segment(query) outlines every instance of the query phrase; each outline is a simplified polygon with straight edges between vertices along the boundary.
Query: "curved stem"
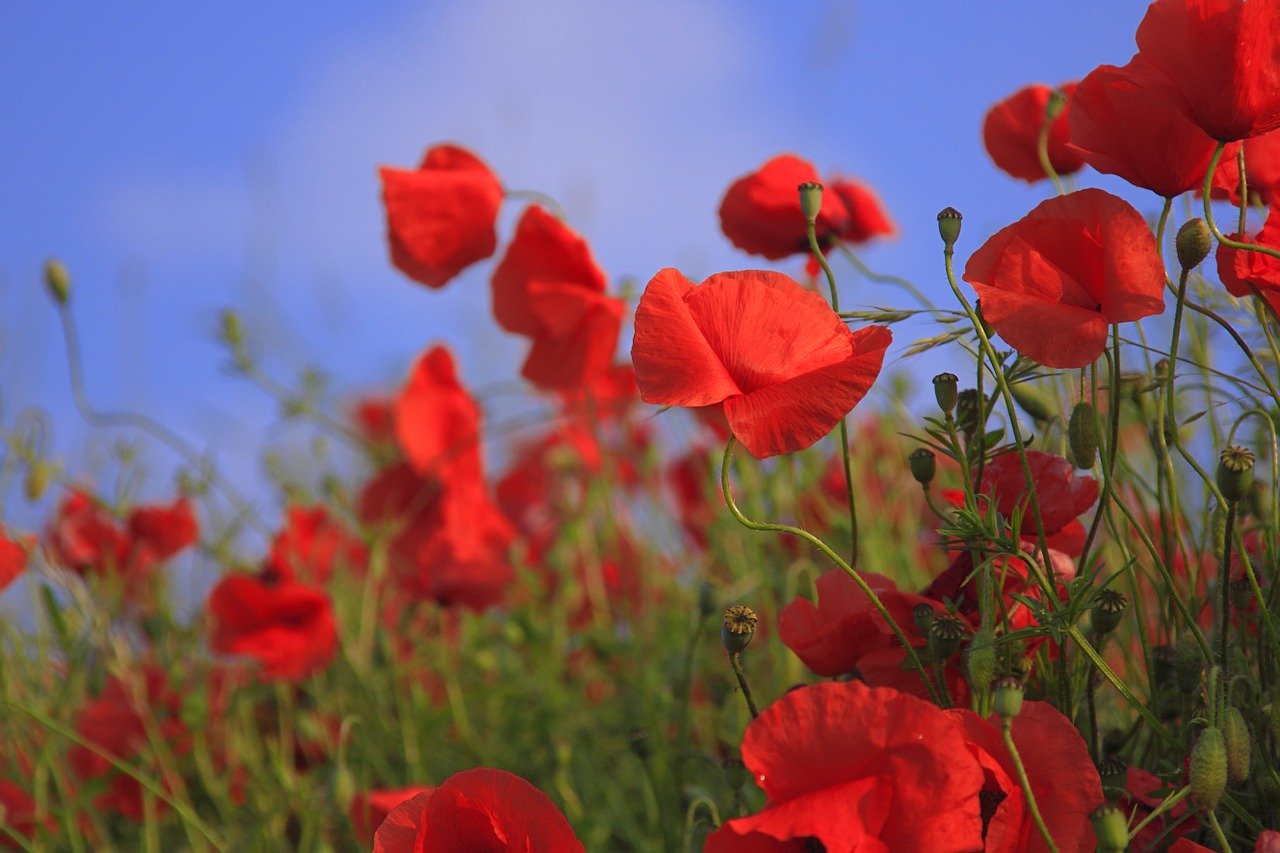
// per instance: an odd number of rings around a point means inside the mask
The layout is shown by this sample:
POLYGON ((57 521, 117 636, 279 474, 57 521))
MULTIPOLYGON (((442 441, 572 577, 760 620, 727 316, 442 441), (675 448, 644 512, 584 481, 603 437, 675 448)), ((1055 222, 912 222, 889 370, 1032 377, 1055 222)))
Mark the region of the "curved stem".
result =
POLYGON ((1025 768, 1012 736, 1012 721, 1009 717, 1002 721, 1002 735, 1005 745, 1011 756, 1025 800, 1034 822, 1049 850, 1056 853, 1058 849, 1047 827, 1041 814, 1025 768))
POLYGON ((906 279, 895 275, 877 273, 870 269, 866 265, 848 245, 842 241, 837 241, 835 245, 860 274, 871 281, 893 285, 904 289, 926 309, 932 310, 936 307, 918 287, 906 279))
POLYGON ((1041 127, 1037 142, 1037 153, 1040 164, 1046 174, 1052 181, 1058 195, 1065 195, 1065 189, 1060 177, 1052 165, 1048 152, 1048 143, 1051 129, 1054 119, 1050 118, 1047 113, 1041 127))

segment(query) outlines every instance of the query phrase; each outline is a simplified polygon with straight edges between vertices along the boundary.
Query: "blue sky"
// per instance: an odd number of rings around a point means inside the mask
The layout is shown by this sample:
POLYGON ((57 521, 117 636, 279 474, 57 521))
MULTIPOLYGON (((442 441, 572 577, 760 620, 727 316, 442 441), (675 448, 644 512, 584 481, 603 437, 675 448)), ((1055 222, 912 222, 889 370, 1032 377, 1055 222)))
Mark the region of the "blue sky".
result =
MULTIPOLYGON (((102 407, 133 407, 161 418, 201 447, 213 447, 232 478, 248 486, 261 477, 258 450, 281 435, 270 402, 226 374, 212 334, 220 307, 240 309, 263 346, 267 367, 284 378, 311 364, 330 374, 343 399, 397 383, 415 354, 435 340, 452 343, 467 381, 480 385, 515 378, 525 347, 490 320, 486 263, 434 293, 407 281, 387 263, 376 166, 412 165, 434 141, 457 140, 485 158, 509 187, 536 188, 558 197, 610 276, 646 280, 661 267, 675 265, 695 280, 718 270, 759 266, 720 236, 715 212, 726 185, 775 154, 790 150, 812 160, 825 175, 843 171, 876 186, 903 235, 865 253, 871 267, 905 276, 943 302, 934 214, 948 204, 965 213, 962 255, 1048 195, 1047 185, 1028 187, 997 172, 980 147, 981 116, 991 104, 1027 83, 1076 80, 1100 63, 1127 62, 1145 2, 1016 2, 732 2, 728 0, 549 0, 545 2, 445 1, 365 3, 255 4, 112 3, 5 4, 0 23, 0 420, 7 426, 21 407, 43 406, 56 422, 54 446, 76 473, 100 466, 104 451, 71 410, 57 321, 38 282, 47 256, 61 257, 73 273, 74 309, 83 330, 91 397, 102 407)), ((870 286, 839 266, 845 304, 907 304, 906 296, 870 286)), ((1125 191, 1145 213, 1157 210, 1155 200, 1125 191)), ((925 383, 935 364, 905 365, 925 383)), ((1082 183, 1116 189, 1116 182, 1087 174, 1082 183)), ((920 327, 899 333, 901 342, 930 331, 920 327)))

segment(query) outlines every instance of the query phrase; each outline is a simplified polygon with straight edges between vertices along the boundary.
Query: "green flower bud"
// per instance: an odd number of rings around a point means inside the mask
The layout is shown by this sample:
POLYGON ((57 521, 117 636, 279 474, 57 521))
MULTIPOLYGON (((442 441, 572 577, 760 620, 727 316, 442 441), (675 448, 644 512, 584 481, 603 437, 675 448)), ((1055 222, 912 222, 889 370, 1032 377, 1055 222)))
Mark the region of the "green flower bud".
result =
POLYGON ((1256 518, 1265 520, 1270 518, 1272 506, 1272 493, 1270 483, 1264 480, 1255 480, 1248 496, 1247 501, 1248 511, 1256 518))
POLYGON ((1103 589, 1095 598, 1091 610, 1091 620, 1093 631, 1100 636, 1108 634, 1117 627, 1128 604, 1127 599, 1124 595, 1113 589, 1103 589))
POLYGON ((924 487, 929 486, 936 474, 937 465, 935 454, 929 448, 921 447, 913 451, 909 457, 909 468, 914 479, 924 487))
POLYGON ((805 182, 798 185, 801 209, 808 223, 815 222, 821 210, 823 191, 823 184, 815 182, 805 182))
POLYGON ((1234 504, 1248 496, 1253 483, 1254 454, 1246 448, 1233 445, 1222 450, 1216 477, 1218 487, 1228 504, 1234 504))
POLYGON ((339 763, 334 770, 333 789, 335 802, 344 814, 349 810, 357 792, 357 785, 353 774, 345 763, 339 763))
POLYGON ((758 618, 753 610, 743 605, 735 605, 724 612, 721 636, 723 647, 731 654, 738 654, 746 649, 754 636, 758 618))
POLYGON ((1234 783, 1243 782, 1249 775, 1251 760, 1251 736, 1246 722, 1240 710, 1233 706, 1228 706, 1222 721, 1222 731, 1226 750, 1227 770, 1228 779, 1234 783))
POLYGON ((958 389, 958 378, 955 374, 944 372, 936 375, 933 379, 936 400, 940 409, 947 414, 953 413, 957 405, 958 389))
POLYGON ((957 652, 966 632, 963 621, 954 614, 944 613, 935 616, 929 626, 928 633, 928 648, 935 660, 942 661, 948 659, 957 652))
POLYGON ((1038 424, 1042 424, 1051 420, 1056 414, 1055 407, 1052 400, 1041 390, 1026 383, 1016 383, 1010 389, 1013 397, 1018 406, 1038 424))
POLYGON ((952 207, 945 207, 937 216, 939 232, 944 244, 945 249, 952 250, 961 232, 962 215, 959 211, 952 207))
POLYGON ((45 262, 43 272, 45 285, 48 292, 59 305, 64 305, 68 302, 70 286, 69 274, 65 266, 59 261, 55 259, 50 259, 45 262))
POLYGON ((994 680, 997 664, 997 657, 991 632, 980 630, 975 634, 966 654, 965 659, 968 680, 971 687, 976 690, 987 690, 994 680))
POLYGON ((1009 720, 1017 716, 1020 712, 1024 698, 1025 688, 1021 681, 1012 677, 1005 677, 996 681, 993 686, 994 694, 994 711, 1004 720, 1009 720))
POLYGON ((1206 258, 1213 248, 1213 240, 1211 232, 1205 220, 1198 218, 1194 218, 1183 224, 1177 233, 1175 241, 1176 253, 1182 268, 1186 270, 1194 269, 1206 258))
POLYGON ((1086 401, 1080 401, 1074 408, 1068 424, 1068 438, 1073 464, 1080 469, 1089 469, 1094 466, 1100 438, 1100 431, 1096 412, 1092 404, 1086 401))
POLYGON ((1090 817, 1098 844, 1098 853, 1120 853, 1128 849, 1128 822, 1124 811, 1116 804, 1107 802, 1101 805, 1091 813, 1090 817))
POLYGON ((1046 105, 1046 111, 1045 116, 1047 121, 1053 121, 1061 115, 1066 106, 1067 100, 1067 95, 1060 90, 1055 89, 1050 95, 1046 105))
POLYGON ((1192 751, 1189 772, 1189 781, 1194 802, 1202 808, 1211 810, 1216 808, 1226 788, 1227 782, 1227 759, 1225 741, 1221 730, 1210 726, 1202 732, 1192 751))
POLYGON ((30 464, 25 481, 25 494, 28 502, 35 502, 41 499, 47 490, 52 474, 52 469, 50 463, 42 459, 36 459, 30 464))

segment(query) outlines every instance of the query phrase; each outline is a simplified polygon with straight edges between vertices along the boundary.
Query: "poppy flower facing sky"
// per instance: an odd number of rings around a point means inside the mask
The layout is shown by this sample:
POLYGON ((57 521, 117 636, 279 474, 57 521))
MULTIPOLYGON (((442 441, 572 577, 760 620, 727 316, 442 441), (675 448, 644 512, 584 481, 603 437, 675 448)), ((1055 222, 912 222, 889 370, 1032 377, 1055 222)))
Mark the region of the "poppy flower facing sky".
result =
POLYGON ((643 401, 659 405, 699 407, 720 405, 735 436, 757 459, 802 450, 822 438, 863 398, 878 375, 892 335, 888 329, 874 326, 851 332, 820 295, 806 290, 784 274, 767 271, 720 272, 696 286, 675 269, 663 269, 649 282, 637 308, 632 356, 643 401))
MULTIPOLYGON (((1015 178, 1032 183, 1048 178, 1038 154, 1039 137, 1046 118, 1046 111, 1053 89, 1045 84, 1032 84, 996 104, 986 114, 983 124, 983 143, 990 157, 1000 169, 1015 178)), ((1060 90, 1068 97, 1068 103, 1049 128, 1048 155, 1050 163, 1059 175, 1071 174, 1083 168, 1084 162, 1079 153, 1068 146, 1068 120, 1075 83, 1062 84, 1060 90)))
POLYGON ((1162 313, 1165 272, 1150 229, 1140 213, 1123 200, 1099 189, 1086 189, 1045 200, 1022 219, 996 233, 970 257, 963 275, 980 297, 983 314, 1002 339, 1021 354, 1051 368, 1085 367, 1101 355, 1110 324, 1135 320, 1162 313))
POLYGON ((393 264, 412 279, 433 288, 441 287, 468 266, 493 254, 497 243, 495 224, 504 191, 496 175, 475 154, 455 145, 439 145, 428 149, 417 171, 383 167, 379 171, 387 217, 388 238, 393 264))

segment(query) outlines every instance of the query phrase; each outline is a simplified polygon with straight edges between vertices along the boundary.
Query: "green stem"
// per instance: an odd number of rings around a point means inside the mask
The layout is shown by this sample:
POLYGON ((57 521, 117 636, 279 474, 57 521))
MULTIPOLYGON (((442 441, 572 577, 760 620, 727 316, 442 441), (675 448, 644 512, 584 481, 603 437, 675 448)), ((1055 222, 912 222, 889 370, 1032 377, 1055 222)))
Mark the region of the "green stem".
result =
POLYGON ((1169 796, 1162 800, 1160 804, 1138 823, 1129 830, 1129 837, 1130 843, 1144 829, 1155 820, 1175 807, 1190 795, 1192 790, 1190 786, 1186 786, 1176 793, 1169 796))
POLYGON ((1047 827, 1041 814, 1025 768, 1012 736, 1012 718, 1005 718, 1002 722, 1002 734, 1005 745, 1010 754, 1030 813, 1041 835, 1050 851, 1057 853, 1058 849, 1047 827))
POLYGON ((1206 815, 1209 823, 1213 831, 1215 838, 1220 846, 1223 853, 1231 853, 1232 849, 1213 810, 1206 810, 1206 815))
POLYGON ((1233 501, 1227 504, 1224 541, 1219 571, 1219 583, 1221 587, 1220 636, 1219 662, 1225 680, 1228 667, 1228 644, 1230 621, 1230 560, 1235 528, 1237 504, 1233 501))
POLYGON ((730 653, 729 658, 731 665, 749 711, 753 720, 758 718, 760 712, 755 702, 747 679, 740 660, 740 654, 736 653, 730 653))

